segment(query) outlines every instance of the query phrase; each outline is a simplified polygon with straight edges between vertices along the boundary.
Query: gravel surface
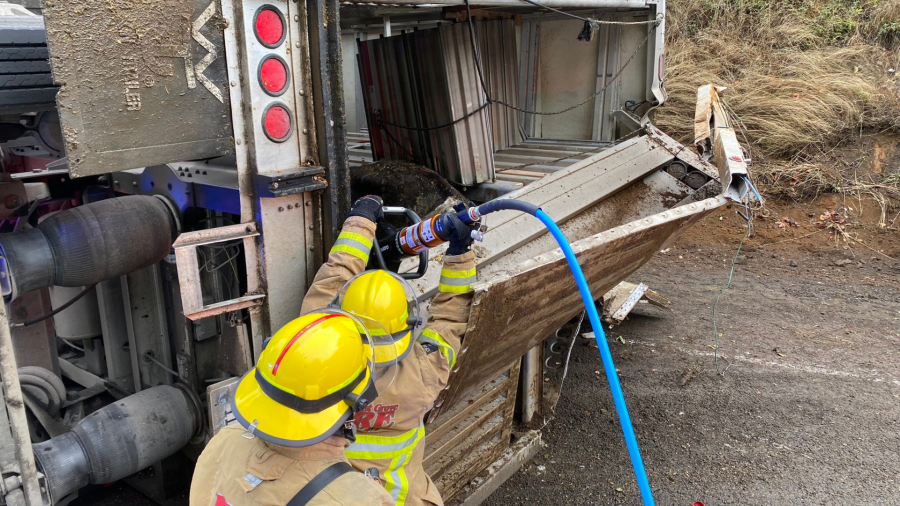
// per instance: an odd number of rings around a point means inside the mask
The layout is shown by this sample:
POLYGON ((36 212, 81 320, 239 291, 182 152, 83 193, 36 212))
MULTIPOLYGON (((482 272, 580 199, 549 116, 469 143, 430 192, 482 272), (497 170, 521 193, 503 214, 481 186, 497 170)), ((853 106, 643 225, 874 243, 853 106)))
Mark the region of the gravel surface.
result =
MULTIPOLYGON (((631 276, 671 299, 673 312, 645 307, 608 335, 657 505, 687 505, 701 500, 706 506, 760 504, 900 504, 900 291, 900 264, 859 246, 845 249, 826 233, 819 236, 822 248, 786 243, 781 250, 758 246, 772 240, 752 239, 746 244, 731 287, 718 306, 719 375, 715 368, 712 307, 742 233, 733 223, 713 241, 697 236, 715 217, 697 225, 691 236, 631 276)), ((544 430, 545 449, 487 501, 486 506, 596 504, 600 505, 641 504, 638 491, 595 344, 587 339, 578 339, 556 416, 544 430)))

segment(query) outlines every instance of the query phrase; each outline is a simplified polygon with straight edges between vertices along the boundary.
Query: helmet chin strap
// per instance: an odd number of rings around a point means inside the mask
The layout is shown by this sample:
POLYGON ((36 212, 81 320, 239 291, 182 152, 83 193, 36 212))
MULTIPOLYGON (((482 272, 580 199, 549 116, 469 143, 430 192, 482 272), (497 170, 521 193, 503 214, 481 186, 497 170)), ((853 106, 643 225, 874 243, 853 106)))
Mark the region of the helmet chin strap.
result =
POLYGON ((353 444, 356 440, 357 427, 353 420, 353 417, 352 417, 343 423, 338 431, 335 435, 339 435, 350 441, 353 444))

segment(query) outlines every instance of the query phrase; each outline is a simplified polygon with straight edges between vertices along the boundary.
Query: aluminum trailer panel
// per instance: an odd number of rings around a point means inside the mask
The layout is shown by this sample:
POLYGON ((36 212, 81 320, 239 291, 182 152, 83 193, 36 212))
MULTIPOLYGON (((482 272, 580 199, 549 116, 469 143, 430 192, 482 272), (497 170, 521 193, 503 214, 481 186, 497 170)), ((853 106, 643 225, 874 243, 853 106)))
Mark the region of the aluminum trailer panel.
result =
MULTIPOLYGON (((602 210, 607 204, 606 200, 663 168, 677 157, 700 169, 710 178, 716 176, 716 168, 698 159, 694 153, 651 126, 648 130, 650 134, 631 138, 611 148, 580 161, 564 169, 534 181, 522 188, 505 196, 526 201, 540 206, 569 234, 575 233, 575 239, 600 232, 610 225, 610 221, 593 222, 578 221, 570 227, 567 222, 580 215, 602 210)), ((543 225, 531 217, 509 211, 503 211, 487 216, 485 222, 489 228, 483 243, 476 243, 478 253, 477 266, 482 275, 495 271, 507 270, 515 265, 505 257, 517 254, 517 262, 554 248, 543 225), (535 240, 544 236, 543 249, 534 249, 535 240), (521 256, 526 247, 530 256, 521 256)), ((669 183, 652 181, 644 184, 656 185, 640 196, 631 197, 632 207, 625 201, 611 206, 613 218, 642 217, 673 206, 690 194, 690 190, 665 173, 657 178, 669 183), (618 213, 624 206, 640 214, 618 213), (667 195, 674 198, 665 202, 662 209, 657 207, 667 195), (648 208, 641 207, 652 202, 658 203, 648 208)), ((432 250, 432 265, 424 277, 412 282, 422 298, 428 298, 437 293, 440 271, 437 254, 443 249, 432 250)), ((418 259, 404 261, 400 271, 409 272, 415 271, 418 259)), ((613 222, 611 226, 622 225, 625 221, 613 222)))
MULTIPOLYGON (((466 336, 455 368, 448 383, 450 388, 443 392, 430 416, 437 417, 442 410, 455 405, 473 390, 491 380, 504 365, 524 354, 583 310, 580 294, 561 250, 556 249, 520 264, 517 269, 508 274, 499 273, 475 286, 475 295, 466 336)), ((572 247, 583 269, 592 293, 599 297, 647 262, 662 248, 703 217, 727 204, 729 200, 720 196, 682 206, 608 230, 573 243, 572 247)))

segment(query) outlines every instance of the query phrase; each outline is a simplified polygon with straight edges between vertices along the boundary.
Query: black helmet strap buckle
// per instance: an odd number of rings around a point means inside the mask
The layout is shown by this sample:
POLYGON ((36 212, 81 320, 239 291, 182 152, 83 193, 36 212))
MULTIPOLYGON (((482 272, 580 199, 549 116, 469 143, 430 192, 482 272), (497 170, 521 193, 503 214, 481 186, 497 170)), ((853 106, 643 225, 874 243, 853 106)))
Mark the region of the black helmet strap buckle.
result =
POLYGON ((365 409, 373 399, 377 398, 377 391, 374 380, 367 387, 360 396, 352 392, 348 392, 345 396, 344 399, 351 407, 354 414, 365 409))

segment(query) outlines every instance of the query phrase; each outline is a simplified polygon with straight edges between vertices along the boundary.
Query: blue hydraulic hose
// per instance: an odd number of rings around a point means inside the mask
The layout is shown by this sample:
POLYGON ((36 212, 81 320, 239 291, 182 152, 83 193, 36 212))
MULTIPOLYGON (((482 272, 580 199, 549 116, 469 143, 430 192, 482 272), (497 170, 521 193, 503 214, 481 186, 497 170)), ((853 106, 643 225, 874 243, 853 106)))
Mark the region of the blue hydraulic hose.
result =
POLYGON ((554 237, 563 252, 575 279, 591 324, 593 329, 613 398, 643 502, 644 506, 654 506, 654 502, 648 480, 616 370, 593 298, 581 268, 567 239, 553 220, 536 205, 512 199, 496 199, 480 206, 471 208, 457 215, 463 222, 471 224, 478 220, 483 215, 502 210, 515 210, 533 215, 541 221, 554 237))
POLYGON ((534 214, 546 227, 556 240, 564 254, 575 279, 593 329, 615 405, 644 505, 650 506, 655 504, 640 453, 635 435, 611 354, 595 304, 582 270, 567 239, 552 219, 539 208, 534 214))

